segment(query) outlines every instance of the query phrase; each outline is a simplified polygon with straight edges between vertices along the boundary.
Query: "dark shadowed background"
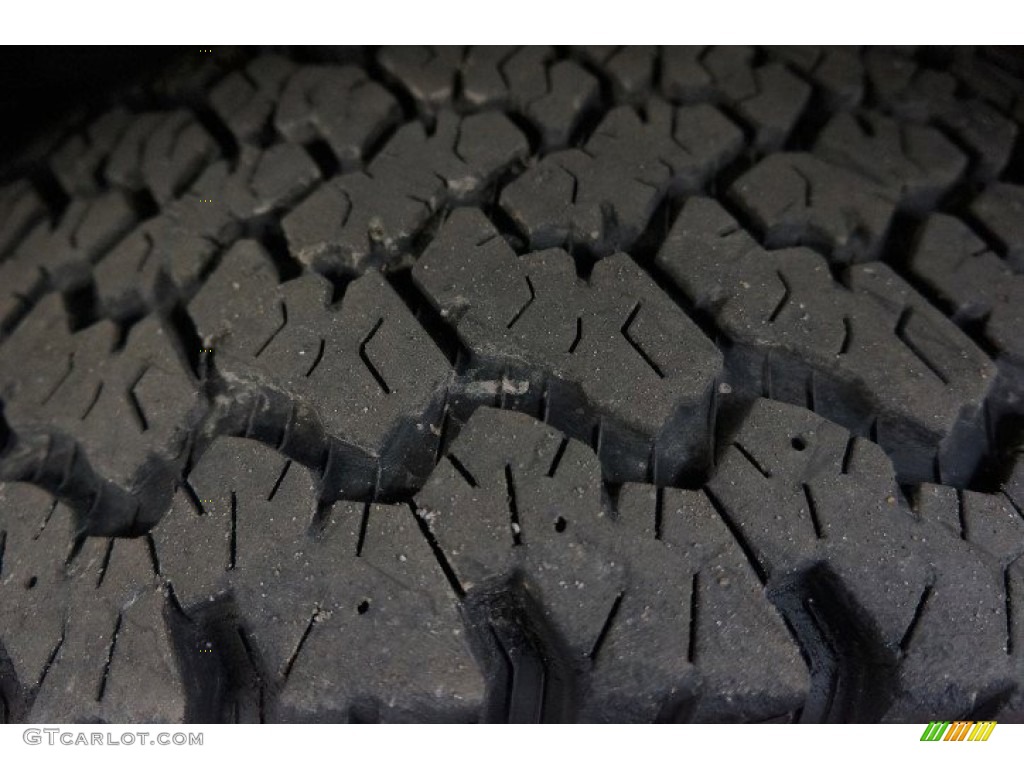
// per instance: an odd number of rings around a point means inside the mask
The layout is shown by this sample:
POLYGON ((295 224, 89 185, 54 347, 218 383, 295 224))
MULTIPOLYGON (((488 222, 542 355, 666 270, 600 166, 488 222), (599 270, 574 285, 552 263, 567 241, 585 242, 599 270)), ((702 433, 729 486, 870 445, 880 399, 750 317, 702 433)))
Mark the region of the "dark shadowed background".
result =
POLYGON ((54 123, 62 114, 101 101, 110 91, 139 81, 144 82, 185 49, 174 46, 7 46, 0 49, 0 163, 8 160, 54 123))

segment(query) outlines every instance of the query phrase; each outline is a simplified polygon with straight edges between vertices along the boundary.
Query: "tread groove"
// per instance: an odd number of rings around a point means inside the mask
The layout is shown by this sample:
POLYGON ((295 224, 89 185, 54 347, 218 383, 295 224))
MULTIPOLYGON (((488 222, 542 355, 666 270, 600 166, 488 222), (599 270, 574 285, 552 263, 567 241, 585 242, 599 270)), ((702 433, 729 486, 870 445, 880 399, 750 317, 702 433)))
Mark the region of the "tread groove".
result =
POLYGON ((227 570, 235 570, 237 563, 237 497, 236 493, 233 489, 230 494, 230 526, 229 549, 229 561, 227 570))
POLYGON ((735 441, 732 444, 735 449, 743 456, 745 460, 759 472, 764 478, 769 479, 772 477, 772 473, 764 468, 757 460, 750 451, 746 449, 743 445, 735 441))
POLYGON ((691 665, 695 664, 697 656, 697 652, 699 596, 699 573, 695 572, 691 578, 690 605, 688 638, 687 651, 687 660, 691 665))
POLYGON ((613 625, 615 619, 620 610, 625 595, 624 591, 618 593, 611 605, 597 637, 588 655, 592 663, 596 663, 602 648, 613 625))
POLYGON ((320 338, 318 351, 312 363, 305 373, 305 377, 309 378, 320 364, 323 359, 326 349, 326 339, 320 338))
POLYGON ((379 318, 373 327, 360 343, 359 348, 359 354, 360 358, 384 394, 390 394, 391 390, 383 376, 370 359, 366 349, 368 345, 383 324, 384 318, 379 318))
POLYGON ((123 619, 123 612, 119 611, 111 637, 102 676, 96 696, 96 701, 99 702, 103 700, 106 690, 111 666, 116 648, 118 638, 121 630, 123 619))
POLYGON ((278 303, 281 320, 280 324, 262 344, 257 349, 254 354, 254 358, 259 358, 267 348, 281 332, 288 323, 288 312, 286 303, 282 301, 278 303))
POLYGON ((750 544, 742 534, 736 522, 729 514, 725 506, 709 487, 705 486, 702 491, 720 518, 729 530, 732 538, 736 541, 762 585, 767 584, 767 574, 763 566, 756 556, 750 544))
POLYGON ((576 329, 575 336, 568 350, 568 354, 574 354, 582 338, 583 326, 582 317, 577 317, 576 322, 576 329))
POLYGON ((282 677, 286 680, 290 675, 296 661, 303 647, 311 634, 320 612, 319 607, 315 606, 311 614, 307 624, 296 646, 287 661, 283 670, 282 677))
POLYGON ((533 303, 536 297, 535 289, 529 276, 525 276, 525 280, 530 294, 529 298, 524 305, 522 305, 513 317, 508 323, 506 327, 507 329, 511 329, 521 318, 533 303))
POLYGON ((74 370, 74 353, 67 354, 67 362, 65 368, 56 382, 47 392, 41 402, 43 406, 47 405, 61 387, 68 379, 72 374, 74 370))
POLYGON ((851 321, 849 317, 843 316, 843 322, 844 334, 841 343, 838 355, 844 355, 848 353, 852 343, 853 334, 851 321))
POLYGON ((909 349, 942 384, 949 385, 949 378, 937 366, 934 362, 924 355, 923 351, 913 342, 909 338, 906 333, 906 327, 910 320, 914 312, 913 308, 908 306, 903 309, 896 324, 895 333, 896 337, 909 349))
POLYGON ((638 315, 642 306, 641 302, 637 302, 621 328, 621 333, 649 367, 654 371, 659 378, 664 379, 665 375, 662 370, 636 340, 632 338, 629 332, 632 324, 638 315))
POLYGON ((654 535, 655 540, 662 540, 664 511, 664 487, 659 486, 656 490, 655 495, 654 535))
POLYGON ((569 443, 569 438, 564 436, 563 436, 555 453, 546 475, 547 477, 551 478, 555 477, 555 475, 561 462, 569 443))
POLYGON ((148 552, 153 572, 153 575, 159 577, 161 573, 160 561, 156 546, 156 543, 151 533, 147 533, 145 536, 148 552))
POLYGON ((852 461, 857 439, 853 434, 850 434, 847 439, 842 460, 841 471, 842 475, 848 475, 850 472, 850 466, 852 461))
POLYGON ((816 503, 809 484, 805 482, 801 484, 802 489, 807 505, 808 513, 814 530, 815 538, 819 540, 823 538, 823 534, 816 503))
POLYGON ((126 398, 131 408, 141 432, 147 432, 149 428, 149 423, 142 405, 135 392, 135 389, 142 380, 149 368, 148 364, 138 375, 126 392, 126 398))
POLYGON ((357 540, 356 554, 357 558, 362 556, 371 510, 371 501, 366 501, 363 506, 360 522, 357 540))
POLYGON ((85 421, 97 403, 103 391, 104 385, 104 381, 102 380, 97 383, 92 396, 89 400, 85 409, 81 414, 79 418, 80 421, 85 421))
POLYGON ((114 538, 110 538, 107 543, 96 584, 97 589, 101 587, 105 579, 109 566, 113 551, 115 540, 114 538))
POLYGON ((917 603, 914 614, 901 639, 899 645, 902 652, 906 654, 914 640, 916 632, 927 605, 934 591, 934 585, 929 583, 922 592, 917 603))
POLYGON ((512 468, 510 464, 505 463, 504 473, 506 488, 506 494, 510 525, 514 546, 520 546, 523 544, 522 539, 522 535, 519 517, 516 486, 512 468))
POLYGON ((1015 563, 1012 563, 1004 567, 1003 572, 1006 626, 1006 642, 1005 646, 1007 655, 1011 656, 1015 653, 1013 633, 1014 620, 1013 607, 1013 592, 1011 584, 1012 582, 1010 571, 1011 566, 1015 563))
POLYGON ((446 457, 451 465, 456 471, 470 487, 474 488, 478 487, 477 481, 457 456, 449 452, 446 457))
POLYGON ((45 681, 57 658, 66 639, 67 626, 66 619, 62 626, 61 635, 49 654, 36 686, 37 689, 41 689, 45 681))
POLYGON ((55 498, 50 505, 45 515, 44 515, 38 528, 33 535, 33 540, 38 540, 50 522, 58 506, 59 501, 55 498))
POLYGON ((466 592, 457 577, 454 570, 430 529, 427 521, 414 502, 409 501, 408 506, 419 527, 422 534, 427 541, 451 588, 459 599, 465 599, 466 592))
POLYGON ((186 499, 196 515, 201 516, 206 514, 205 508, 195 489, 191 484, 187 478, 180 480, 178 487, 184 492, 186 499))
POLYGON ((769 323, 775 323, 777 319, 790 300, 791 292, 791 288, 789 283, 781 271, 777 270, 775 274, 783 287, 783 294, 770 314, 768 319, 769 323))
POLYGON ((284 463, 280 472, 266 498, 268 502, 273 500, 290 469, 292 465, 292 460, 288 459, 284 463))

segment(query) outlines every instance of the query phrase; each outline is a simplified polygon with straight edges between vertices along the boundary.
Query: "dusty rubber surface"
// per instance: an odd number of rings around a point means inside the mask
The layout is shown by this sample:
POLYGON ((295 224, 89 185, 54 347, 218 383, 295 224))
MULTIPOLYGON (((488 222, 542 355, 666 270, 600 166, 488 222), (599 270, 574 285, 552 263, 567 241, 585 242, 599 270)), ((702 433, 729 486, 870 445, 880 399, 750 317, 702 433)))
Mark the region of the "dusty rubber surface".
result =
POLYGON ((766 48, 386 49, 228 50, 193 60, 58 126, 0 176, 0 721, 912 722, 935 719, 1024 720, 1024 65, 1007 50, 766 48))

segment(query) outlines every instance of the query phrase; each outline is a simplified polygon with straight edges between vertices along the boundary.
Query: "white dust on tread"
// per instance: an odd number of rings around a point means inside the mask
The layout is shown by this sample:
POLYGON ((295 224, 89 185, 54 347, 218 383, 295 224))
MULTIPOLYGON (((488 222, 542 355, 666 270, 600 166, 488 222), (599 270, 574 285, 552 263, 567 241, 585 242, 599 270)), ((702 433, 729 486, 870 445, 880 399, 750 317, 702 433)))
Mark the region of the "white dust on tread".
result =
POLYGON ((514 380, 503 377, 499 380, 472 381, 465 386, 465 393, 469 395, 512 395, 517 396, 525 394, 529 389, 531 383, 527 380, 514 380))

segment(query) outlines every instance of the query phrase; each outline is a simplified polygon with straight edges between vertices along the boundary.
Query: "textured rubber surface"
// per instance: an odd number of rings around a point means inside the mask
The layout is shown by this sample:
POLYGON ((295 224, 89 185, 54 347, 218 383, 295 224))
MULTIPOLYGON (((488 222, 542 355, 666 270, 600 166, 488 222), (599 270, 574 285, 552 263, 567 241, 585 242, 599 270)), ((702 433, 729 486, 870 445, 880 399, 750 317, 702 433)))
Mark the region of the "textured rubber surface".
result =
POLYGON ((501 191, 501 210, 526 234, 531 250, 560 245, 588 249, 601 256, 633 245, 667 192, 691 191, 738 154, 742 146, 742 132, 713 107, 706 105, 674 108, 659 100, 652 100, 645 119, 631 108, 619 108, 610 112, 583 146, 549 154, 501 191))
POLYGON ((802 404, 857 431, 867 432, 896 459, 903 480, 922 481, 934 473, 961 484, 967 481, 984 444, 983 402, 995 376, 995 366, 964 333, 926 302, 885 263, 859 264, 846 272, 846 285, 835 280, 822 256, 805 247, 766 251, 717 203, 700 197, 687 200, 655 261, 697 307, 712 312, 716 327, 729 341, 731 380, 773 398, 802 404))
POLYGON ((1024 68, 1011 50, 591 46, 252 50, 188 56, 159 79, 118 94, 0 172, 0 722, 914 722, 938 719, 1024 720, 1024 465, 1024 68))
POLYGON ((650 476, 666 484, 685 473, 698 474, 708 462, 708 414, 722 357, 715 347, 634 262, 622 253, 599 262, 586 282, 577 278, 571 256, 556 248, 518 257, 480 211, 462 210, 453 213, 413 268, 413 279, 439 313, 451 323, 467 348, 474 379, 463 386, 463 395, 543 414, 546 420, 584 440, 593 435, 611 482, 650 476), (596 424, 579 417, 586 412, 596 413, 596 424))

